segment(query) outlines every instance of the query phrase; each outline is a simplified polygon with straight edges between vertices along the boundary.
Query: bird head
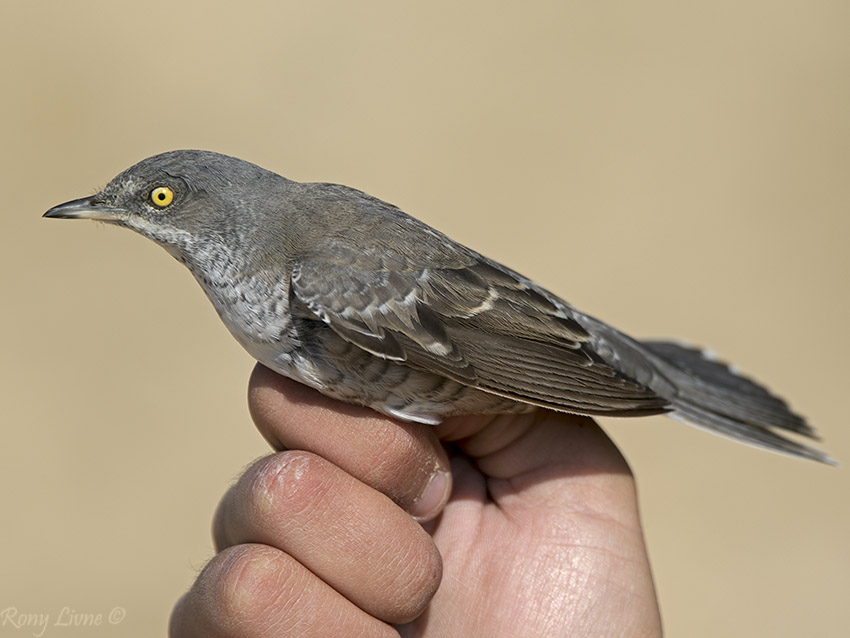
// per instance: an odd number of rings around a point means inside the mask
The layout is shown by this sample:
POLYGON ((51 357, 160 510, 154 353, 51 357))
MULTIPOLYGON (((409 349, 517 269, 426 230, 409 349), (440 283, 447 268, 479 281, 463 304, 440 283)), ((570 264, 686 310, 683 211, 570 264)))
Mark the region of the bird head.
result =
POLYGON ((92 196, 74 200, 52 208, 43 215, 48 218, 91 219, 129 228, 157 242, 179 259, 184 260, 200 252, 215 250, 217 246, 231 247, 244 241, 263 221, 264 211, 269 209, 269 201, 293 182, 243 160, 207 151, 178 150, 147 158, 116 176, 104 189, 92 196))

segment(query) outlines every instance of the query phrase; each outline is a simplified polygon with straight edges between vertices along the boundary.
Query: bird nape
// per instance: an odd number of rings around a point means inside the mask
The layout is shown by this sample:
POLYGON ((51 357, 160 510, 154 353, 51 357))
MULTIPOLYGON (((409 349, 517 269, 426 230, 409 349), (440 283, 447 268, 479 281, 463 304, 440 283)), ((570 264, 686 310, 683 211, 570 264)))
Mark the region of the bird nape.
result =
POLYGON ((131 229, 155 241, 190 269, 233 335, 253 357, 271 369, 343 401, 364 405, 401 420, 433 424, 452 415, 514 413, 541 408, 587 415, 631 416, 664 413, 687 423, 770 450, 832 464, 828 455, 784 436, 783 432, 817 439, 813 429, 780 398, 697 349, 671 342, 639 341, 582 312, 520 274, 460 244, 395 207, 358 190, 336 184, 295 182, 240 159, 205 151, 181 150, 150 157, 122 172, 97 194, 51 208, 44 217, 93 219, 131 229))

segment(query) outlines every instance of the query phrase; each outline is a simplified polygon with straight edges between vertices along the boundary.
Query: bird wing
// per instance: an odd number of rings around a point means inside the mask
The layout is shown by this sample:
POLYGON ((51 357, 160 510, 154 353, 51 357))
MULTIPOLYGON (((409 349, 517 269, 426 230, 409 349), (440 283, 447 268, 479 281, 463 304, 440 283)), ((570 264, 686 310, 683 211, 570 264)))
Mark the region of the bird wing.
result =
POLYGON ((500 396, 557 410, 595 414, 635 414, 664 412, 668 402, 640 383, 614 369, 594 350, 594 337, 575 320, 569 306, 517 274, 470 251, 456 252, 453 260, 443 259, 438 267, 423 267, 401 253, 355 250, 340 253, 338 244, 335 251, 317 250, 295 262, 291 278, 292 309, 324 322, 345 340, 379 357, 435 373, 500 396))

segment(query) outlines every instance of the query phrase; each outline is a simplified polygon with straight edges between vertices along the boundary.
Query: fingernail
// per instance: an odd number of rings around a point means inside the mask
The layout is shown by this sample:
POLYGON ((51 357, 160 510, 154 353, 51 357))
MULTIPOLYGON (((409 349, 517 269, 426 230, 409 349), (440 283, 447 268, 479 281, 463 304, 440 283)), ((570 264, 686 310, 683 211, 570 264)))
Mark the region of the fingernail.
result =
POLYGON ((450 496, 451 488, 451 476, 450 472, 442 471, 438 471, 433 474, 430 481, 420 497, 412 503, 409 511, 412 517, 419 522, 426 522, 436 517, 440 512, 450 496))

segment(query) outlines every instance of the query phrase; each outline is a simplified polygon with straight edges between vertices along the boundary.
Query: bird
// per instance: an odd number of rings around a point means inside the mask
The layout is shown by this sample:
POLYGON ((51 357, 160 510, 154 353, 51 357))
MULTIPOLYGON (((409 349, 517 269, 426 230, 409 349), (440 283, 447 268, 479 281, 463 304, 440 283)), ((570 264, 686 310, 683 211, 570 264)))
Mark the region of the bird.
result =
POLYGON ((638 340, 581 311, 523 275, 459 243, 393 205, 354 188, 332 183, 296 182, 246 161, 207 150, 176 150, 149 157, 121 172, 96 194, 52 207, 44 218, 90 219, 131 229, 157 243, 189 269, 234 337, 253 358, 272 370, 341 401, 366 406, 398 420, 433 425, 455 415, 525 413, 539 408, 589 416, 635 416, 661 414, 757 447, 827 463, 835 463, 825 453, 787 437, 786 432, 818 440, 815 430, 780 398, 706 351, 677 341, 638 340))

